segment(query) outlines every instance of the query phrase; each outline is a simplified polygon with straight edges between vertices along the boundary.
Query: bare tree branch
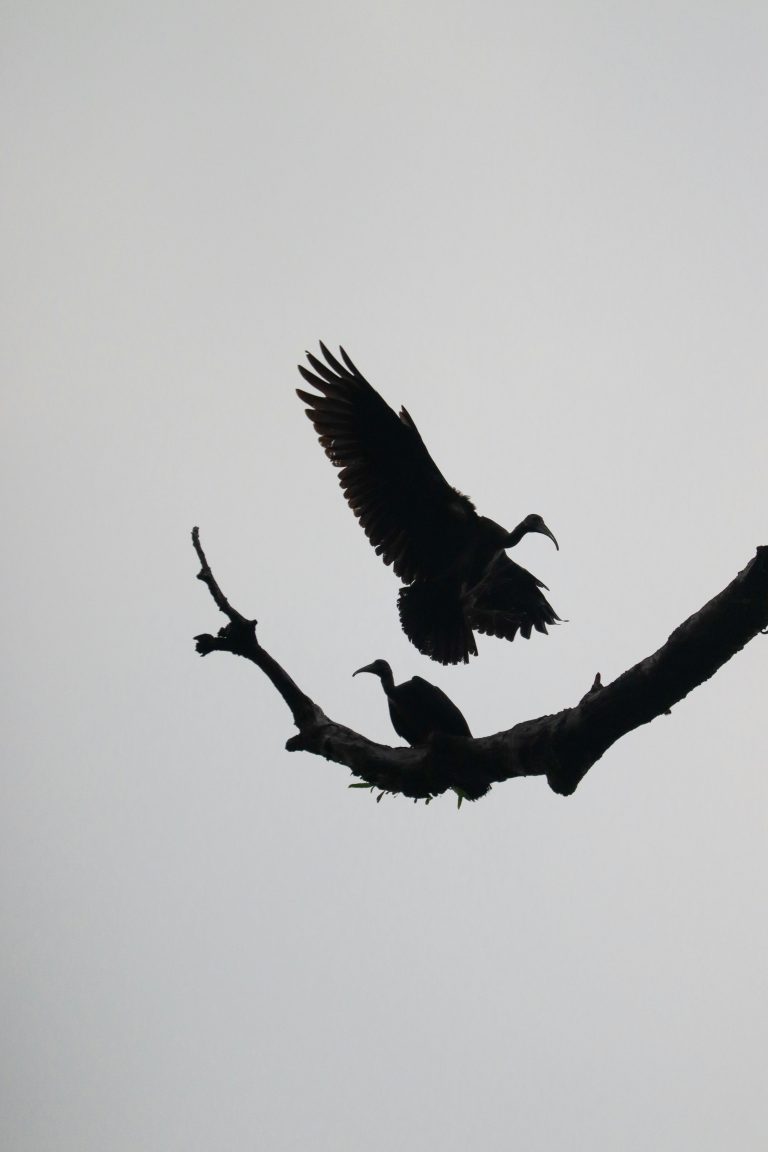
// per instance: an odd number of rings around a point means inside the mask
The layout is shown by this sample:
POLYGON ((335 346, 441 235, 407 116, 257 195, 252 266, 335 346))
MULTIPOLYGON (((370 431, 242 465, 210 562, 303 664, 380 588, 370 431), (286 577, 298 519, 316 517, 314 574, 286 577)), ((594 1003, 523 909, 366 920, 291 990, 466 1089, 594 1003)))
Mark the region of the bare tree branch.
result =
POLYGON ((452 788, 462 797, 476 799, 485 794, 493 783, 520 776, 545 775, 553 790, 563 795, 572 794, 586 773, 618 738, 664 713, 717 671, 750 640, 768 627, 768 547, 759 547, 754 558, 727 587, 681 625, 658 650, 603 687, 599 673, 584 698, 574 707, 518 724, 508 730, 475 740, 444 736, 417 748, 393 748, 375 743, 327 717, 256 640, 256 624, 232 608, 214 578, 195 529, 191 537, 202 567, 197 577, 206 584, 216 605, 230 621, 215 636, 204 634, 196 637, 197 652, 227 651, 250 660, 266 674, 291 711, 298 733, 287 741, 287 749, 311 752, 348 767, 360 780, 381 790, 427 800, 452 788))
POLYGON ((283 669, 259 644, 256 638, 256 619, 248 619, 231 607, 216 581, 199 540, 199 530, 196 526, 192 532, 192 540, 202 567, 196 578, 206 584, 216 605, 231 622, 220 630, 216 637, 204 633, 196 637, 196 650, 201 655, 206 655, 213 651, 227 651, 251 660, 267 675, 290 709, 296 726, 302 731, 318 724, 326 719, 320 708, 307 696, 298 687, 283 669))

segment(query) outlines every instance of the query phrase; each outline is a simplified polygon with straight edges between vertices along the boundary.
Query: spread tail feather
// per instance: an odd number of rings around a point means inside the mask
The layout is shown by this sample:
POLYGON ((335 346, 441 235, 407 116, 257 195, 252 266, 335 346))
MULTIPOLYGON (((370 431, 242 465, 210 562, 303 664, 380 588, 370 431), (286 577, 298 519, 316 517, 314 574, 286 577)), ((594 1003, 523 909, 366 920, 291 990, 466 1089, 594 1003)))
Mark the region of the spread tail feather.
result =
POLYGON ((401 588, 398 597, 398 609, 402 628, 408 638, 421 653, 443 664, 468 663, 470 655, 478 655, 472 630, 465 616, 462 604, 455 591, 435 583, 418 583, 401 588))

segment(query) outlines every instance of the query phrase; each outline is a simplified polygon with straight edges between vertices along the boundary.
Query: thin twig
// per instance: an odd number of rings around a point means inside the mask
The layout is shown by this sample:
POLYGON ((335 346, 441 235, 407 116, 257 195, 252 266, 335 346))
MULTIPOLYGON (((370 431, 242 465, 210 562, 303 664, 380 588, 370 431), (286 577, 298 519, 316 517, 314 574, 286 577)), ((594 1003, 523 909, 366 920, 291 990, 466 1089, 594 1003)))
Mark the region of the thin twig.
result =
POLYGON ((256 620, 249 621, 231 606, 215 579, 200 541, 199 532, 199 527, 195 526, 192 530, 192 542, 201 564, 201 569, 197 576, 208 588, 219 610, 233 622, 256 625, 256 620))
POLYGON ((192 541, 201 564, 201 570, 197 576, 207 587, 218 608, 231 621, 214 636, 210 634, 201 634, 195 637, 197 652, 204 657, 214 651, 226 651, 250 660, 266 674, 290 709, 295 723, 301 734, 313 729, 327 721, 322 711, 296 684, 280 665, 260 644, 256 636, 257 621, 246 617, 233 608, 216 581, 206 557, 199 538, 199 528, 192 529, 192 541))

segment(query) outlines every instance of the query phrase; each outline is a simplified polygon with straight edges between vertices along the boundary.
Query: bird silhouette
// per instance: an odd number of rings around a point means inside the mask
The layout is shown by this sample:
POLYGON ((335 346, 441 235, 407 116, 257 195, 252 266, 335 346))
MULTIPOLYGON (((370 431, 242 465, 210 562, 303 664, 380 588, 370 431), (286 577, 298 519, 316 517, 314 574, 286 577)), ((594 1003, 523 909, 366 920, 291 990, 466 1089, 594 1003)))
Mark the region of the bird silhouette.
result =
POLYGON ((560 619, 541 591, 547 586, 504 554, 530 532, 543 533, 559 547, 552 532, 537 513, 526 516, 511 532, 486 517, 478 515, 471 500, 448 483, 432 459, 411 416, 404 407, 398 416, 362 375, 342 348, 339 361, 321 342, 323 360, 306 352, 311 369, 299 364, 299 373, 317 392, 297 390, 328 458, 338 470, 343 493, 375 550, 403 582, 397 601, 403 631, 420 652, 443 664, 466 663, 477 651, 473 630, 512 641, 518 633, 528 639, 533 630, 543 633, 560 619))
POLYGON ((459 709, 441 689, 418 676, 396 685, 389 663, 381 658, 353 672, 355 676, 363 672, 371 673, 379 677, 388 702, 391 720, 396 733, 413 746, 427 743, 431 737, 437 734, 471 737, 469 726, 459 709))

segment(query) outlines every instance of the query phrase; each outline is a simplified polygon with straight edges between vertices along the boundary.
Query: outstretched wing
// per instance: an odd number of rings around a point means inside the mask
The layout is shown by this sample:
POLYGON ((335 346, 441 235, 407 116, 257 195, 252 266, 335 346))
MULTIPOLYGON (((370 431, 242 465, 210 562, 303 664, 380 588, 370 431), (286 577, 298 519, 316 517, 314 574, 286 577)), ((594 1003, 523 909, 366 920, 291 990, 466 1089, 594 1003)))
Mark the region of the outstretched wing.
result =
POLYGON ((547 626, 557 623, 560 619, 541 591, 546 586, 525 569, 515 563, 503 553, 497 557, 484 581, 472 596, 471 602, 467 606, 467 616, 473 629, 486 634, 513 641, 518 632, 526 639, 530 637, 532 629, 546 634, 547 626))
POLYGON ((398 417, 360 373, 342 348, 339 362, 321 342, 320 346, 325 362, 307 352, 307 358, 313 371, 299 364, 300 375, 321 394, 296 389, 299 396, 308 406, 306 411, 332 464, 340 470, 339 481, 347 500, 376 551, 405 583, 430 578, 444 570, 462 546, 468 523, 477 516, 471 501, 449 485, 431 458, 414 422, 404 408, 398 417))

